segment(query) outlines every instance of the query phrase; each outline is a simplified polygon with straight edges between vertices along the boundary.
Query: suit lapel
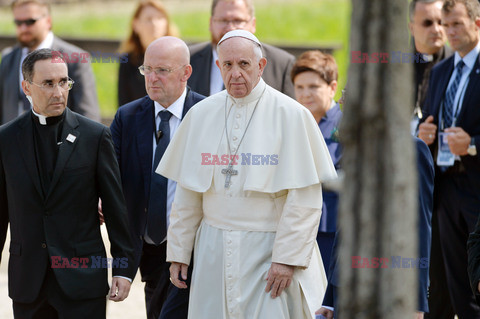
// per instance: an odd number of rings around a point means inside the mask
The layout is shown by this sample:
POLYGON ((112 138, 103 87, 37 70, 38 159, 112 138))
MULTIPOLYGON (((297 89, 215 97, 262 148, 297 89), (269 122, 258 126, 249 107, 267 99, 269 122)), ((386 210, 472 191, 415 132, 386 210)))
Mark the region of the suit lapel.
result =
POLYGON ((152 144, 153 140, 154 124, 153 114, 154 112, 153 108, 154 108, 153 102, 150 98, 145 98, 145 100, 142 104, 141 111, 137 113, 136 118, 136 136, 139 154, 146 154, 146 156, 139 156, 144 177, 144 186, 147 194, 149 194, 150 188, 150 184, 152 169, 153 148, 152 144))
POLYGON ((66 107, 65 113, 66 111, 63 127, 61 139, 62 144, 60 145, 53 175, 49 190, 47 194, 46 199, 47 200, 55 187, 60 177, 67 162, 76 146, 78 138, 80 138, 80 132, 76 129, 79 124, 73 113, 66 107), (75 138, 66 139, 70 136, 75 138))
POLYGON ((26 169, 30 175, 34 185, 38 192, 41 197, 43 197, 43 193, 41 185, 37 166, 34 146, 33 133, 33 124, 31 118, 31 112, 27 112, 20 116, 24 118, 18 123, 20 127, 17 134, 18 142, 22 147, 18 147, 20 149, 25 163, 26 169))
MULTIPOLYGON (((183 109, 182 114, 182 119, 180 120, 183 120, 186 114, 189 110, 194 104, 194 101, 193 94, 191 94, 191 90, 188 86, 183 109)), ((173 136, 172 137, 173 139, 173 136)))
POLYGON ((443 102, 445 96, 449 81, 454 69, 454 59, 452 55, 449 62, 447 67, 446 72, 442 73, 445 75, 440 79, 439 91, 437 91, 438 94, 436 98, 438 99, 438 103, 433 104, 435 108, 432 113, 432 114, 436 114, 438 115, 440 111, 440 106, 443 102))

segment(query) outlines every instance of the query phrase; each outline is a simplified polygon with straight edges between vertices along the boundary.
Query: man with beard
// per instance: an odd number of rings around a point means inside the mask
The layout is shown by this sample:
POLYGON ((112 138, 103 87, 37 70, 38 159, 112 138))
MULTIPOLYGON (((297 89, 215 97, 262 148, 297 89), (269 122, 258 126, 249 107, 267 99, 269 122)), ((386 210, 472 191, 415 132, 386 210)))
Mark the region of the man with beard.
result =
MULTIPOLYGON (((208 96, 224 90, 224 86, 219 68, 215 65, 218 58, 217 49, 217 45, 220 39, 228 32, 233 30, 240 29, 255 33, 256 29, 256 21, 253 4, 252 0, 213 0, 212 5, 209 30, 211 34, 211 43, 202 43, 195 45, 190 48, 193 72, 188 82, 191 89, 203 95, 208 96)), ((263 56, 268 59, 268 65, 266 66, 262 77, 267 84, 287 95, 294 98, 294 90, 293 85, 290 79, 290 73, 295 60, 294 56, 281 49, 262 43, 263 56)))
POLYGON ((27 110, 31 110, 31 104, 26 98, 21 86, 23 78, 21 71, 21 65, 28 53, 36 49, 49 48, 66 56, 69 76, 77 83, 70 93, 67 104, 70 109, 99 122, 100 116, 94 78, 92 69, 89 60, 77 58, 82 55, 87 56, 87 52, 54 36, 51 30, 52 25, 49 4, 43 0, 15 0, 11 6, 16 26, 18 45, 4 52, 0 67, 0 124, 3 124, 15 118, 27 110))

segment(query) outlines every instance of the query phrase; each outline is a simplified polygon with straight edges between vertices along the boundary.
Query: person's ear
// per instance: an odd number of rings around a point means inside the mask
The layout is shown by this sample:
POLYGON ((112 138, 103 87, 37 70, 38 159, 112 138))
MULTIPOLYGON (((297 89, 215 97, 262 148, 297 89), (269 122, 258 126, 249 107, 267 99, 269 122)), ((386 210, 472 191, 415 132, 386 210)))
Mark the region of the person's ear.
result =
POLYGON ((22 88, 24 93, 25 93, 25 95, 29 96, 31 95, 30 88, 30 83, 28 81, 24 80, 21 83, 22 88))
POLYGON ((192 73, 193 70, 191 65, 189 64, 187 65, 186 65, 184 69, 184 73, 182 77, 182 81, 187 82, 190 77, 192 73))
POLYGON ((251 23, 251 27, 249 31, 253 34, 255 34, 256 30, 256 19, 257 18, 253 17, 251 23))
POLYGON ((335 95, 337 89, 338 83, 336 80, 333 80, 329 85, 329 86, 331 90, 331 98, 333 99, 335 95))
POLYGON ((259 61, 260 75, 262 75, 265 67, 267 64, 267 59, 264 57, 262 57, 259 61))

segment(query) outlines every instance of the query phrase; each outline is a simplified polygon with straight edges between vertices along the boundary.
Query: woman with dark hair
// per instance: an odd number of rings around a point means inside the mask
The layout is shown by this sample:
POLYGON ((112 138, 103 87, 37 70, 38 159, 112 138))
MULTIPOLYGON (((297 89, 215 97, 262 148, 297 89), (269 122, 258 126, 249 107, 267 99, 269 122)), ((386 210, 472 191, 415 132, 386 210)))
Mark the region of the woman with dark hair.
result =
MULTIPOLYGON (((338 140, 338 128, 342 115, 339 104, 333 100, 337 88, 338 70, 334 57, 316 50, 304 52, 297 60, 294 65, 291 72, 291 77, 294 87, 296 100, 309 109, 317 122, 324 138, 334 165, 337 170, 340 168, 339 162, 341 157, 341 147, 338 140)), ((323 198, 322 214, 317 237, 317 241, 321 254, 327 277, 332 248, 335 235, 338 206, 338 193, 323 190, 322 194, 323 198)))
POLYGON ((121 44, 120 52, 128 54, 128 63, 120 63, 118 86, 118 105, 120 106, 127 103, 142 97, 146 95, 145 84, 144 77, 138 72, 138 67, 142 65, 145 51, 149 44, 154 40, 163 36, 179 36, 176 28, 171 22, 165 7, 160 1, 154 0, 143 0, 138 3, 131 21, 130 33, 127 39, 121 44))

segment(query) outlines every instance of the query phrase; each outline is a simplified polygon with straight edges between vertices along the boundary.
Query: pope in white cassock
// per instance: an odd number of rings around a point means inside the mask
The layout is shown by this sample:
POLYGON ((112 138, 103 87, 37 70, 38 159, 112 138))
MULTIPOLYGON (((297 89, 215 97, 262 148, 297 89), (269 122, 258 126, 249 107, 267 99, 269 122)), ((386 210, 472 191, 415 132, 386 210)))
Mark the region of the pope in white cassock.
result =
POLYGON ((170 219, 167 244, 167 261, 171 262, 170 272, 173 285, 183 289, 193 249, 194 262, 189 305, 189 318, 202 319, 233 318, 276 318, 314 318, 315 309, 320 308, 326 286, 326 279, 318 247, 315 240, 321 214, 322 199, 321 182, 336 178, 336 173, 323 138, 317 124, 309 111, 296 101, 265 84, 261 77, 267 61, 262 55, 260 41, 248 31, 236 30, 227 33, 219 43, 217 65, 220 69, 226 89, 200 102, 188 112, 160 162, 156 172, 178 183, 170 219))

